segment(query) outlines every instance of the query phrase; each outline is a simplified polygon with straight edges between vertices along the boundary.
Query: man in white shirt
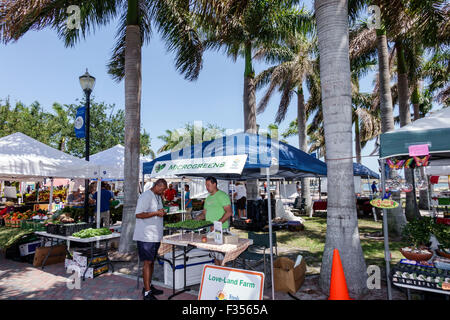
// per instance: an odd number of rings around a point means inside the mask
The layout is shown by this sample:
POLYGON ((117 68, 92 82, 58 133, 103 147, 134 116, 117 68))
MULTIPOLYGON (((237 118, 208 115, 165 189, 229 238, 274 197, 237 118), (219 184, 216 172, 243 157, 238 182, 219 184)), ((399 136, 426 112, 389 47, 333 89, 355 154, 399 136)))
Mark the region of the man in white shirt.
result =
POLYGON ((148 190, 141 194, 138 200, 136 208, 136 223, 133 238, 137 243, 138 252, 140 260, 144 262, 143 269, 143 279, 144 285, 143 292, 144 300, 158 300, 155 296, 164 292, 154 287, 151 283, 154 268, 154 264, 163 234, 163 218, 166 213, 163 207, 162 196, 167 187, 167 182, 163 179, 158 179, 150 190, 148 190))
POLYGON ((237 184, 236 182, 236 191, 234 195, 237 201, 238 214, 240 219, 246 219, 246 193, 246 189, 243 183, 238 182, 237 184))

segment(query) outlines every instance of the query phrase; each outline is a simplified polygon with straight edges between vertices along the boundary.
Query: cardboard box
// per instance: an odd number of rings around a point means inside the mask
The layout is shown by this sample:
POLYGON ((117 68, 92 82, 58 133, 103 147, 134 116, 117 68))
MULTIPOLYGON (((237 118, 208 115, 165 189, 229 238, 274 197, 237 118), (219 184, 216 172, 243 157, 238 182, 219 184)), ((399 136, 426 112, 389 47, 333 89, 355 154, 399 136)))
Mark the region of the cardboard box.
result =
POLYGON ((108 264, 106 264, 100 265, 94 268, 91 267, 87 269, 87 272, 85 267, 82 267, 76 264, 75 264, 68 266, 68 269, 72 270, 77 272, 81 278, 86 270, 85 278, 90 278, 92 279, 100 275, 109 271, 109 267, 108 264))
POLYGON ((239 244, 239 237, 236 235, 224 235, 223 238, 223 243, 226 244, 235 244, 235 245, 239 244))
POLYGON ((65 267, 66 269, 71 266, 78 266, 78 265, 74 260, 70 259, 67 259, 66 257, 65 262, 65 267))
POLYGON ((49 251, 51 247, 52 248, 51 253, 46 262, 44 266, 49 265, 65 262, 66 254, 66 246, 64 245, 55 245, 57 246, 49 247, 40 247, 36 248, 33 264, 34 267, 41 267, 43 262, 49 251))
POLYGON ((86 266, 90 263, 93 265, 97 265, 101 263, 103 263, 107 261, 107 257, 106 255, 102 255, 94 256, 91 261, 91 259, 88 256, 84 255, 74 255, 74 259, 79 266, 84 267, 88 267, 86 266))
POLYGON ((291 259, 284 257, 279 257, 274 262, 274 290, 294 294, 297 292, 304 282, 306 273, 306 264, 304 258, 298 266, 294 268, 295 263, 291 259))

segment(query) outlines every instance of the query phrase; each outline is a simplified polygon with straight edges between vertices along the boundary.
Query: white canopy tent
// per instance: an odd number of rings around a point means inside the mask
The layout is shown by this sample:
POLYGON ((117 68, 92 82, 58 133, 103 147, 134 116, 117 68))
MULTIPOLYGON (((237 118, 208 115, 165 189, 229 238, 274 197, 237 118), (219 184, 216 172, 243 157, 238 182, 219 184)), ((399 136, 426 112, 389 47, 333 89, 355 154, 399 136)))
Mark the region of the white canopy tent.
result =
POLYGON ((55 178, 81 178, 85 179, 92 178, 96 178, 102 175, 101 168, 88 162, 53 148, 30 137, 22 133, 19 132, 0 138, 0 180, 29 181, 34 181, 41 180, 48 177, 55 178))
MULTIPOLYGON (((89 161, 93 163, 102 167, 109 167, 113 169, 101 178, 103 179, 109 179, 124 180, 124 167, 125 151, 125 147, 119 144, 111 148, 92 155, 90 157, 89 161)), ((140 156, 140 168, 139 170, 140 174, 140 178, 142 178, 142 166, 143 162, 147 162, 152 161, 152 158, 147 156, 140 156)))
MULTIPOLYGON (((27 181, 41 181, 45 178, 51 178, 49 206, 49 212, 53 201, 53 178, 94 179, 101 179, 107 177, 113 171, 108 165, 98 165, 62 152, 32 138, 22 133, 19 132, 0 138, 0 180, 27 181)), ((97 203, 97 227, 100 213, 100 199, 98 196, 97 203)))

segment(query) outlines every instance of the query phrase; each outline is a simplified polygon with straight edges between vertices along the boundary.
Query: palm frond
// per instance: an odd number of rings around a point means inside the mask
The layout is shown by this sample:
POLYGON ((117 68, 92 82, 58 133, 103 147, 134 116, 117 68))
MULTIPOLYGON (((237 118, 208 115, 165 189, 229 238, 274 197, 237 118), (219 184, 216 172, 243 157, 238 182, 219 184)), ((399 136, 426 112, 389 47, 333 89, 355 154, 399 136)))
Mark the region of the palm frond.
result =
POLYGON ((165 1, 158 1, 154 3, 154 17, 158 30, 161 34, 162 38, 166 41, 167 50, 171 52, 175 52, 176 55, 175 68, 189 80, 193 80, 197 79, 203 64, 203 53, 205 49, 195 24, 195 15, 187 9, 183 0, 167 0, 165 1))

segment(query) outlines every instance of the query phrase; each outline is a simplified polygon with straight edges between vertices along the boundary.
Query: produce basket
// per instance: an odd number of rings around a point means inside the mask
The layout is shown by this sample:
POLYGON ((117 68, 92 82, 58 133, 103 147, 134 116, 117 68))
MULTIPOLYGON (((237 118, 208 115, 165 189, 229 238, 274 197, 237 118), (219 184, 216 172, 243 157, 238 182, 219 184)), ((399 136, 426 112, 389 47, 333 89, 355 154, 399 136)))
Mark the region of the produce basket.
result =
POLYGON ((5 227, 11 227, 11 220, 9 219, 4 219, 5 225, 5 227))
POLYGON ((31 219, 29 220, 23 220, 22 223, 21 228, 24 229, 31 229, 35 231, 46 231, 46 228, 45 223, 40 221, 41 220, 36 221, 36 220, 31 219))
POLYGON ((406 251, 402 249, 400 249, 400 251, 403 255, 403 256, 409 260, 420 261, 426 261, 430 259, 433 255, 433 253, 427 250, 430 253, 424 254, 419 253, 415 253, 408 251, 406 251))
POLYGON ((444 250, 440 248, 435 250, 438 255, 442 257, 444 257, 450 259, 450 253, 444 251, 444 250))
POLYGON ((9 225, 13 228, 20 228, 21 226, 21 220, 11 220, 11 225, 9 225))

